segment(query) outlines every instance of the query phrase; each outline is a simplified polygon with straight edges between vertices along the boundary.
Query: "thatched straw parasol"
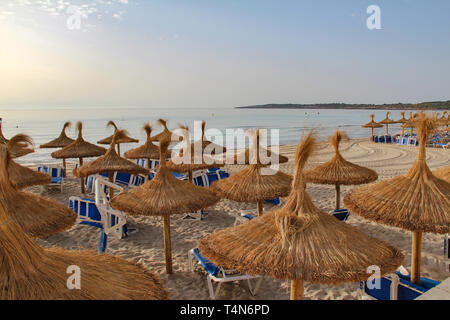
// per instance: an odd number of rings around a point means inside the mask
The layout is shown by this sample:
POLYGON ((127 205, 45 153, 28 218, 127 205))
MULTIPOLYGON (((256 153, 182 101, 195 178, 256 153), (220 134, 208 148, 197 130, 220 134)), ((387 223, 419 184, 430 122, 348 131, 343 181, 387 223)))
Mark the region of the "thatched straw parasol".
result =
POLYGON ((256 133, 256 139, 253 148, 257 148, 254 153, 256 160, 249 166, 238 173, 233 175, 229 178, 214 182, 211 187, 212 190, 222 197, 235 201, 242 202, 255 202, 257 205, 258 216, 263 214, 263 201, 279 197, 285 197, 290 193, 292 181, 292 176, 286 174, 280 171, 276 171, 268 168, 260 163, 259 158, 259 143, 260 135, 259 130, 256 133))
MULTIPOLYGON (((396 124, 404 124, 408 121, 407 120, 405 117, 405 112, 400 112, 401 116, 402 116, 401 119, 395 121, 396 124)), ((402 126, 402 137, 404 134, 404 129, 402 126)))
POLYGON ((167 120, 161 119, 160 118, 157 122, 158 125, 163 126, 163 131, 160 133, 152 137, 153 142, 154 141, 157 141, 168 140, 172 142, 175 141, 181 141, 182 139, 182 137, 175 134, 168 129, 167 124, 167 120))
POLYGON ((450 166, 446 166, 448 167, 441 168, 433 171, 433 174, 437 177, 450 183, 450 166))
POLYGON ((388 132, 388 125, 391 124, 395 124, 396 122, 389 118, 389 114, 391 114, 391 112, 387 112, 386 115, 385 119, 379 122, 380 124, 384 124, 386 127, 386 135, 390 134, 388 132))
POLYGON ((8 205, 4 199, 0 199, 0 257, 0 300, 69 300, 144 299, 168 299, 168 294, 162 283, 157 276, 142 266, 132 263, 120 258, 104 254, 99 254, 92 251, 69 251, 56 248, 45 249, 37 245, 15 222, 12 218, 16 213, 9 210, 8 205), (68 267, 79 267, 80 276, 79 289, 69 289, 70 278, 74 271, 68 267))
POLYGON ((410 112, 410 116, 407 120, 401 127, 404 129, 411 129, 411 133, 410 131, 411 137, 413 134, 413 129, 416 128, 416 123, 419 115, 417 113, 413 115, 413 112, 410 112))
POLYGON ((201 150, 202 154, 205 154, 205 150, 208 155, 214 156, 226 152, 226 148, 223 146, 218 145, 206 139, 205 134, 206 122, 202 120, 201 129, 201 138, 193 143, 192 145, 191 143, 191 152, 193 153, 197 150, 201 150))
POLYGON ((353 190, 344 198, 344 202, 349 209, 365 218, 384 224, 412 231, 412 282, 420 284, 420 266, 421 240, 423 232, 444 233, 450 232, 450 183, 440 179, 433 175, 426 163, 426 143, 429 135, 434 128, 435 122, 422 113, 418 122, 419 149, 417 159, 407 174, 378 182, 378 183, 353 190))
POLYGON ((32 139, 28 136, 23 134, 18 134, 9 140, 6 144, 11 158, 18 158, 28 154, 34 152, 34 148, 32 139))
MULTIPOLYGON (((143 126, 144 131, 145 130, 147 137, 145 144, 129 151, 125 152, 124 156, 129 159, 147 159, 148 169, 150 169, 150 159, 159 159, 160 152, 159 147, 153 144, 151 136, 152 128, 148 123, 143 126)), ((170 159, 171 152, 167 150, 165 157, 170 159)))
MULTIPOLYGON (((70 122, 66 122, 64 125, 59 137, 47 143, 40 145, 40 148, 62 148, 66 146, 75 141, 75 140, 68 137, 67 136, 65 132, 66 130, 71 124, 70 122)), ((66 161, 67 160, 63 159, 63 164, 64 170, 66 173, 66 161)))
POLYGON ((310 133, 298 146, 295 159, 296 168, 291 192, 284 206, 280 209, 272 211, 243 224, 217 232, 201 240, 199 247, 200 252, 212 262, 227 269, 236 269, 249 275, 265 275, 284 280, 291 280, 291 299, 301 299, 303 295, 303 281, 328 284, 363 281, 368 278, 367 268, 372 265, 378 265, 382 274, 393 272, 402 262, 404 257, 400 250, 382 241, 369 236, 348 224, 338 220, 316 208, 304 187, 303 168, 315 145, 315 140, 310 133))
MULTIPOLYGON (((129 137, 128 134, 124 134, 126 135, 122 135, 120 139, 116 141, 117 145, 117 152, 120 157, 120 144, 125 143, 137 143, 140 141, 139 140, 129 137)), ((99 144, 110 145, 112 141, 114 134, 97 142, 99 144)), ((107 123, 107 127, 111 127, 110 126, 114 127, 114 133, 118 131, 119 130, 117 126, 112 120, 107 123)))
POLYGON ((8 164, 8 173, 10 181, 19 189, 21 189, 32 186, 37 185, 45 185, 51 183, 51 175, 35 171, 27 167, 21 165, 15 162, 11 159, 8 164))
POLYGON ((9 140, 5 138, 2 131, 2 118, 0 118, 0 143, 2 144, 6 144, 8 141, 9 140))
MULTIPOLYGON (((253 153, 256 148, 250 147, 242 152, 235 154, 232 159, 232 164, 244 165, 255 164, 256 158, 253 153)), ((278 154, 267 149, 263 147, 259 146, 259 158, 263 157, 266 159, 276 159, 273 164, 270 160, 269 163, 264 163, 265 165, 280 164, 286 163, 290 160, 286 157, 278 154)), ((229 157, 226 161, 227 164, 229 164, 229 157)), ((251 128, 247 132, 253 131, 251 128)), ((253 143, 255 143, 256 139, 253 139, 253 143)))
POLYGON ((378 175, 374 170, 351 163, 343 158, 339 151, 339 145, 342 139, 347 138, 346 134, 341 131, 337 130, 335 134, 331 137, 330 144, 333 146, 335 153, 331 160, 310 170, 305 172, 305 180, 310 183, 327 184, 335 185, 336 189, 336 209, 340 209, 340 185, 358 185, 372 182, 378 180, 378 175))
POLYGON ((194 185, 186 181, 176 179, 166 165, 165 159, 165 155, 171 140, 162 140, 160 143, 160 164, 154 178, 146 182, 142 185, 129 191, 123 192, 111 199, 111 204, 113 208, 124 211, 132 215, 157 216, 162 216, 164 224, 164 243, 166 263, 166 270, 168 274, 172 274, 172 262, 170 232, 170 215, 175 214, 181 214, 200 210, 215 204, 220 200, 211 190, 194 185))
MULTIPOLYGON (((102 147, 97 146, 88 142, 83 139, 82 134, 82 122, 77 122, 78 137, 75 141, 60 150, 56 151, 51 154, 53 158, 67 159, 68 158, 79 158, 79 165, 82 166, 83 164, 83 158, 90 157, 95 157, 100 156, 106 153, 106 149, 102 147)), ((81 185, 81 192, 85 194, 84 179, 81 175, 80 179, 81 185)))
POLYGON ((216 162, 215 159, 208 155, 205 155, 203 152, 205 144, 201 145, 200 144, 201 148, 197 147, 194 150, 193 144, 190 143, 189 134, 189 128, 186 126, 180 126, 181 132, 180 137, 181 135, 186 144, 184 148, 180 150, 179 159, 172 159, 166 163, 167 168, 172 171, 179 173, 188 173, 189 182, 192 182, 193 176, 194 171, 206 169, 211 168, 223 167, 225 163, 221 162, 216 162), (187 154, 185 150, 189 150, 187 154))
POLYGON ((374 119, 375 115, 373 114, 370 115, 371 120, 370 122, 362 126, 362 128, 371 128, 371 141, 373 142, 374 129, 383 127, 384 126, 374 121, 374 119))
POLYGON ((441 117, 436 121, 438 121, 438 125, 441 126, 448 126, 449 122, 448 113, 447 111, 444 111, 442 117, 441 117))
MULTIPOLYGON (((124 172, 132 174, 143 174, 148 175, 149 171, 141 166, 121 157, 116 153, 115 148, 116 144, 127 136, 126 130, 116 130, 114 134, 108 151, 102 156, 81 166, 74 170, 74 175, 78 177, 87 176, 99 173, 109 173, 109 181, 113 181, 113 174, 116 172, 124 172)), ((110 187, 110 197, 113 197, 113 191, 110 187)))
POLYGON ((75 223, 76 215, 67 207, 53 200, 46 199, 27 192, 19 191, 16 187, 10 180, 8 171, 9 163, 11 159, 10 153, 5 145, 0 145, 0 197, 6 206, 11 216, 11 219, 21 227, 26 232, 33 237, 42 238, 58 233, 67 229, 75 223))

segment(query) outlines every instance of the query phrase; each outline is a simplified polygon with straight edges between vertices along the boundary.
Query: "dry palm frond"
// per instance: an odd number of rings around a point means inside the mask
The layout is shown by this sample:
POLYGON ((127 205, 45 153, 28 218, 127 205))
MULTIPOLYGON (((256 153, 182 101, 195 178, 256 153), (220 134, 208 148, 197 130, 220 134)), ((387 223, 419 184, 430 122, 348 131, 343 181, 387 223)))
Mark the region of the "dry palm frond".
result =
POLYGON ((213 192, 208 189, 194 185, 186 181, 181 181, 174 177, 166 165, 165 156, 170 140, 164 140, 160 142, 160 163, 157 173, 153 179, 136 188, 119 194, 112 199, 111 204, 115 209, 121 210, 127 212, 132 215, 143 215, 147 216, 154 215, 158 216, 194 212, 208 207, 217 203, 220 199, 213 192))
POLYGON ((10 182, 7 168, 11 160, 8 155, 8 151, 5 145, 0 145, 0 198, 2 198, 11 216, 11 219, 21 227, 27 233, 33 237, 42 238, 58 233, 67 229, 75 223, 76 215, 67 207, 53 200, 46 199, 26 192, 20 191, 10 182))
POLYGON ((8 152, 10 158, 15 158, 23 156, 27 154, 35 152, 34 151, 33 144, 33 140, 28 135, 22 134, 18 134, 9 140, 7 144, 8 152))
POLYGON ((70 127, 71 123, 67 121, 64 125, 59 137, 47 143, 40 145, 40 148, 61 148, 66 146, 75 141, 73 140, 75 139, 68 138, 65 132, 68 127, 70 127))
POLYGON ((357 229, 317 209, 304 189, 303 168, 309 156, 315 147, 315 140, 310 133, 300 144, 296 153, 296 169, 291 192, 284 206, 236 227, 224 229, 201 240, 199 247, 200 252, 212 262, 225 268, 235 269, 251 275, 266 275, 281 279, 299 280, 334 284, 344 282, 364 281, 371 275, 367 273, 367 268, 372 265, 379 265, 382 275, 394 271, 403 261, 404 257, 400 251, 384 242, 370 237, 357 229))
MULTIPOLYGON (((128 134, 122 134, 116 141, 116 143, 120 144, 125 143, 135 143, 139 142, 139 140, 129 137, 128 134)), ((110 145, 112 141, 114 134, 97 142, 99 144, 101 144, 110 145)), ((113 127, 114 129, 114 133, 118 131, 119 130, 117 126, 113 121, 109 121, 107 124, 107 127, 113 127)))
POLYGON ((106 153, 106 149, 95 145, 85 141, 82 136, 82 122, 77 122, 78 137, 75 141, 60 150, 56 151, 51 154, 53 158, 59 158, 63 159, 68 158, 78 158, 93 157, 100 156, 106 153))
MULTIPOLYGON (((143 126, 144 131, 145 130, 147 137, 145 144, 129 151, 125 152, 124 156, 129 159, 159 159, 159 147, 153 144, 151 136, 152 128, 148 123, 143 126)), ((171 153, 167 150, 166 158, 170 158, 171 153)))
POLYGON ((110 147, 106 153, 102 156, 96 159, 81 166, 74 170, 74 174, 78 177, 83 176, 87 176, 98 173, 103 173, 124 172, 132 174, 147 174, 150 172, 148 170, 134 163, 119 156, 115 150, 115 146, 122 138, 127 136, 126 130, 117 130, 114 134, 111 142, 110 147))
POLYGON ((339 151, 339 145, 341 140, 347 137, 344 132, 337 130, 330 140, 330 144, 333 146, 335 153, 331 160, 311 170, 305 172, 305 180, 312 183, 327 184, 356 185, 372 182, 378 179, 378 175, 374 170, 351 163, 343 158, 339 151))
POLYGON ((450 183, 450 166, 446 166, 448 167, 441 168, 433 171, 433 174, 437 177, 446 181, 450 183))
POLYGON ((10 211, 4 200, 0 198, 0 258, 0 300, 75 300, 86 299, 90 300, 99 299, 168 299, 168 293, 157 276, 140 265, 131 263, 123 259, 104 254, 100 254, 90 251, 68 251, 56 248, 46 249, 39 247, 11 218, 16 214, 10 211), (69 266, 76 266, 80 268, 81 274, 80 290, 76 289, 70 290, 67 285, 69 275, 67 271, 69 266))
POLYGON ((347 194, 344 201, 348 209, 370 220, 412 231, 442 233, 450 233, 450 183, 440 179, 433 175, 426 163, 426 150, 425 146, 429 135, 435 128, 435 121, 421 113, 417 125, 418 129, 419 145, 417 159, 407 174, 390 179, 381 181, 375 184, 354 189, 347 194))
POLYGON ((362 128, 380 128, 384 126, 374 121, 374 119, 375 115, 373 114, 370 115, 371 120, 370 122, 362 126, 362 128))

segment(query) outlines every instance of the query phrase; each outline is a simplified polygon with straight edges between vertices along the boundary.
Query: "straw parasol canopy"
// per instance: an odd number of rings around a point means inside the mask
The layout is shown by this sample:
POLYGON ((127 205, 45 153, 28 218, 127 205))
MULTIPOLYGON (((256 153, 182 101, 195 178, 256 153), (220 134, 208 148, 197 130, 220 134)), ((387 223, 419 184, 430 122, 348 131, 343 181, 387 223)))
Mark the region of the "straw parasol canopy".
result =
POLYGON ((17 158, 34 152, 34 148, 32 139, 28 136, 22 134, 18 134, 9 140, 6 144, 11 158, 17 158))
POLYGON ((71 122, 66 122, 64 125, 59 137, 47 143, 40 145, 40 148, 62 148, 66 146, 75 141, 75 140, 68 137, 67 138, 66 132, 65 132, 67 128, 71 126, 71 122))
POLYGON ((450 183, 450 166, 446 166, 448 167, 441 168, 433 171, 433 174, 437 177, 450 183))
MULTIPOLYGON (((160 152, 159 147, 153 144, 151 136, 152 128, 147 122, 143 128, 146 133, 147 137, 145 144, 129 151, 125 152, 124 156, 129 159, 148 159, 148 169, 150 169, 150 159, 159 159, 160 152)), ((171 153, 168 149, 165 156, 165 157, 170 159, 171 153)))
MULTIPOLYGON (((405 117, 405 112, 400 112, 401 116, 402 116, 401 119, 395 121, 396 124, 404 124, 408 121, 407 120, 405 117)), ((404 128, 402 128, 402 135, 404 135, 404 128)))
POLYGON ((378 265, 382 274, 393 272, 402 262, 404 257, 400 250, 380 240, 372 238, 359 230, 317 209, 304 188, 303 171, 304 165, 316 146, 311 132, 298 146, 295 158, 296 167, 291 192, 284 206, 280 209, 271 211, 246 223, 219 231, 201 240, 199 246, 200 253, 214 263, 228 269, 236 269, 249 275, 265 275, 284 280, 291 280, 291 299, 301 299, 303 292, 303 281, 328 284, 363 281, 368 278, 367 268, 372 265, 378 265))
POLYGON ((0 197, 6 206, 10 214, 12 220, 16 223, 27 233, 33 237, 40 238, 44 238, 68 229, 75 223, 76 215, 67 207, 53 200, 46 199, 24 191, 19 191, 15 185, 10 180, 8 169, 11 158, 10 154, 5 145, 0 145, 0 197))
MULTIPOLYGON (((53 158, 63 159, 72 158, 79 158, 79 165, 82 166, 83 164, 83 158, 90 157, 97 157, 106 154, 106 149, 102 147, 97 146, 84 140, 82 136, 82 122, 77 122, 78 137, 75 141, 60 150, 56 151, 51 154, 53 158)), ((85 194, 84 181, 83 177, 80 177, 81 187, 81 192, 85 194)))
POLYGON ((6 144, 8 141, 9 140, 5 138, 2 131, 2 118, 0 118, 0 143, 2 144, 6 144))
MULTIPOLYGON (((148 176, 149 170, 142 167, 126 159, 121 157, 116 153, 115 149, 116 143, 128 135, 125 130, 117 130, 114 134, 108 151, 102 156, 81 166, 74 170, 74 175, 78 177, 88 176, 99 173, 108 173, 110 181, 114 180, 112 175, 116 172, 123 172, 133 174, 144 174, 148 176)), ((111 197, 113 194, 113 189, 109 188, 111 197)))
POLYGON ((35 171, 27 167, 21 165, 15 162, 11 159, 8 164, 8 170, 9 180, 19 189, 21 189, 36 185, 46 185, 51 183, 51 175, 35 171))
POLYGON ((92 251, 70 251, 57 248, 43 248, 39 246, 26 234, 12 218, 16 214, 9 209, 5 199, 0 199, 0 257, 0 300, 69 300, 144 299, 168 299, 168 294, 159 278, 141 265, 132 263, 120 258, 104 254, 99 254, 92 251), (80 276, 79 289, 69 289, 68 284, 77 285, 76 281, 70 283, 71 274, 75 275, 69 266, 75 266, 79 268, 80 276))
MULTIPOLYGON (((221 162, 216 162, 216 160, 210 156, 203 153, 204 147, 198 148, 197 146, 194 150, 194 145, 190 143, 189 134, 189 127, 180 125, 181 132, 182 132, 180 136, 182 136, 185 143, 185 148, 181 149, 179 155, 179 159, 176 158, 172 159, 166 163, 167 168, 171 171, 179 173, 188 173, 189 182, 192 182, 192 177, 194 171, 206 169, 211 168, 223 167, 225 163, 221 162), (184 150, 189 150, 188 154, 184 150)), ((204 144, 200 146, 204 146, 204 144)))
POLYGON ((348 138, 344 132, 337 130, 330 140, 330 144, 333 146, 335 153, 331 160, 310 170, 305 172, 305 180, 310 183, 327 184, 335 185, 336 189, 336 209, 340 209, 340 185, 358 185, 372 182, 378 180, 378 175, 374 170, 351 163, 343 158, 339 151, 339 145, 342 140, 348 138))
POLYGON ((152 137, 153 142, 154 141, 158 141, 159 142, 163 140, 176 141, 181 141, 182 139, 182 137, 175 134, 168 129, 167 124, 167 120, 161 119, 160 118, 157 122, 158 125, 163 126, 163 131, 160 133, 152 137))
POLYGON ((206 139, 205 134, 206 122, 202 120, 201 129, 201 138, 193 143, 192 145, 191 143, 191 152, 193 153, 197 150, 201 150, 201 151, 203 155, 206 151, 208 155, 214 156, 226 152, 226 148, 223 146, 218 145, 206 139))
POLYGON ((446 111, 444 111, 442 117, 441 116, 438 120, 438 125, 443 126, 447 126, 449 123, 448 112, 446 111))
POLYGON ((290 193, 292 181, 292 176, 286 174, 280 171, 276 171, 260 164, 259 157, 259 143, 260 135, 259 130, 256 133, 256 141, 252 148, 256 148, 254 153, 256 157, 255 163, 250 165, 238 173, 231 176, 229 178, 214 182, 211 187, 212 190, 222 197, 239 202, 253 202, 257 203, 258 216, 263 214, 263 201, 273 199, 279 197, 285 197, 290 193))
POLYGON ((411 129, 411 136, 413 133, 413 129, 416 128, 416 125, 419 114, 414 114, 414 116, 412 112, 410 112, 410 116, 407 120, 401 127, 404 129, 411 129))
MULTIPOLYGON (((138 140, 130 137, 126 134, 121 136, 121 138, 117 140, 117 152, 120 157, 120 144, 125 143, 137 143, 140 141, 138 140)), ((110 145, 112 141, 114 134, 97 142, 99 144, 110 145)), ((112 120, 107 123, 107 127, 111 127, 110 126, 114 127, 114 133, 118 131, 119 130, 117 126, 112 120)))
POLYGON ((407 174, 356 189, 346 195, 344 202, 349 209, 365 218, 384 224, 412 231, 413 235, 412 276, 412 282, 420 284, 420 261, 421 239, 423 232, 429 232, 445 234, 450 232, 450 183, 440 179, 433 175, 426 163, 426 142, 435 125, 434 121, 422 113, 419 118, 418 127, 419 145, 417 159, 407 174))
POLYGON ((371 121, 362 126, 362 128, 371 128, 371 140, 373 143, 373 139, 374 129, 376 128, 380 128, 384 126, 374 121, 374 119, 375 115, 373 114, 370 115, 371 121))
MULTIPOLYGON (((257 149, 251 146, 242 152, 238 153, 234 155, 232 160, 232 164, 245 165, 254 164, 256 159, 253 151, 257 149)), ((264 164, 269 166, 273 164, 280 164, 287 163, 289 160, 286 156, 280 155, 265 148, 258 145, 259 149, 259 158, 263 157, 266 159, 276 159, 274 163, 270 162, 264 164)), ((228 165, 229 163, 228 158, 226 161, 228 165)), ((255 143, 256 139, 253 139, 253 143, 255 143)), ((248 129, 250 130, 246 132, 252 131, 252 129, 248 129)))
POLYGON ((171 140, 162 140, 160 143, 160 164, 153 179, 146 182, 142 185, 129 191, 123 192, 112 198, 111 203, 112 207, 118 210, 124 211, 132 215, 157 216, 162 216, 164 223, 164 242, 166 261, 166 270, 168 274, 172 273, 171 241, 170 240, 170 215, 187 213, 204 209, 217 203, 220 199, 209 189, 196 186, 189 182, 176 179, 166 165, 165 159, 165 155, 171 140))
MULTIPOLYGON (((68 137, 67 136, 65 132, 66 130, 71 124, 70 122, 66 122, 64 125, 59 137, 47 143, 40 145, 40 148, 61 148, 66 146, 75 141, 75 140, 68 137)), ((66 161, 64 158, 63 161, 64 172, 66 172, 66 161)))
POLYGON ((388 132, 388 128, 389 124, 395 124, 396 122, 389 118, 389 114, 391 114, 391 112, 387 112, 386 115, 385 119, 379 122, 380 124, 384 124, 386 127, 386 135, 390 134, 388 132))

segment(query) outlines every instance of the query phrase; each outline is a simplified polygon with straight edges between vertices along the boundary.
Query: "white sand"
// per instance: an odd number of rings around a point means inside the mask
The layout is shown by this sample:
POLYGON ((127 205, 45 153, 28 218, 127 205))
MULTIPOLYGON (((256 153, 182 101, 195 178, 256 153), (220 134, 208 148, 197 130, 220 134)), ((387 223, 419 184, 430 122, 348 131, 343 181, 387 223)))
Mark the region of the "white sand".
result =
MULTIPOLYGON (((139 231, 122 240, 109 237, 107 253, 140 263, 159 274, 169 291, 172 299, 209 299, 205 273, 199 266, 192 273, 188 270, 187 251, 196 246, 201 238, 213 232, 233 225, 241 210, 255 208, 255 204, 239 203, 228 200, 223 200, 215 206, 208 209, 208 216, 202 221, 180 219, 182 216, 173 216, 171 226, 174 274, 169 276, 165 274, 162 223, 160 218, 152 217, 128 217, 129 227, 137 227, 139 231)), ((341 144, 342 155, 349 161, 377 170, 380 180, 406 173, 416 157, 417 148, 397 145, 372 144, 365 140, 352 140, 341 144)), ((265 278, 256 297, 250 295, 245 282, 227 283, 222 286, 218 299, 289 299, 289 282, 265 278)), ((410 232, 377 224, 352 214, 347 222, 372 236, 382 239, 402 249, 405 255, 404 266, 409 270, 411 249, 411 237, 410 232)), ((68 249, 84 249, 97 250, 101 231, 93 227, 77 225, 69 230, 43 240, 38 240, 39 244, 47 247, 58 246, 68 249)), ((441 281, 450 275, 443 270, 443 235, 426 233, 423 237, 422 266, 422 275, 441 281)), ((305 299, 357 299, 359 284, 355 283, 333 286, 305 283, 305 299)), ((334 186, 311 184, 307 190, 318 208, 330 213, 334 209, 335 199, 334 186)), ((56 188, 44 188, 43 196, 56 199, 67 205, 70 195, 80 195, 79 181, 70 177, 63 194, 56 188)), ((428 165, 433 169, 448 165, 450 161, 450 150, 430 148, 427 152, 428 165)), ((327 161, 333 153, 328 144, 323 143, 315 155, 308 163, 308 167, 327 161)), ((282 171, 292 174, 294 169, 293 158, 296 146, 282 146, 280 152, 290 157, 290 162, 281 166, 282 171)), ((227 167, 228 172, 238 172, 243 166, 227 167)), ((40 187, 31 187, 30 191, 40 193, 40 187)), ((352 186, 342 188, 343 197, 352 186)), ((271 209, 272 205, 266 205, 265 210, 271 209)))

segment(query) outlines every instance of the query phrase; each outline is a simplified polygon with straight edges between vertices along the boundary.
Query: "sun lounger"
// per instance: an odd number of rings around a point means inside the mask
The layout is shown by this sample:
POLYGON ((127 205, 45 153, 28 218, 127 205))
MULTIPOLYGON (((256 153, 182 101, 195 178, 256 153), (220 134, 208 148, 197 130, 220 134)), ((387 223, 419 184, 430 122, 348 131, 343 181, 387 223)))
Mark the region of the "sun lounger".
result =
POLYGON ((422 277, 420 286, 410 282, 410 276, 404 268, 400 267, 400 271, 397 271, 390 275, 382 277, 380 280, 380 284, 378 288, 369 288, 366 282, 360 282, 360 288, 362 296, 365 294, 378 300, 413 300, 440 283, 441 282, 422 277))
POLYGON ((264 201, 267 203, 271 203, 275 205, 280 205, 281 203, 280 198, 277 198, 273 199, 264 201))
POLYGON ((190 250, 188 254, 189 268, 192 272, 194 267, 193 262, 195 258, 207 273, 207 281, 210 298, 214 300, 218 294, 222 283, 227 282, 247 280, 248 285, 250 292, 253 296, 257 293, 263 278, 259 276, 251 276, 244 274, 242 274, 234 270, 227 270, 223 268, 219 267, 215 265, 206 258, 202 256, 197 248, 190 250), (258 279, 258 280, 254 289, 251 283, 250 279, 258 279), (213 281, 218 283, 216 290, 214 290, 212 282, 213 281))
POLYGON ((51 175, 51 185, 55 186, 59 186, 62 193, 63 189, 65 174, 65 169, 56 165, 55 166, 49 165, 44 165, 42 166, 38 166, 38 172, 40 172, 51 175))
POLYGON ((105 193, 104 191, 105 187, 112 187, 120 191, 123 189, 103 179, 99 178, 95 180, 96 190, 101 190, 101 192, 96 192, 96 200, 78 197, 73 196, 69 198, 69 208, 77 214, 77 222, 80 224, 93 226, 101 229, 101 234, 98 251, 100 253, 106 252, 107 242, 108 235, 112 235, 119 239, 120 239, 126 236, 128 231, 126 223, 125 215, 120 211, 115 210, 110 207, 105 193))
POLYGON ((379 137, 377 136, 373 136, 373 142, 378 143, 379 141, 379 137))
POLYGON ((348 209, 338 209, 334 210, 332 215, 336 218, 341 221, 347 221, 348 217, 349 217, 349 213, 348 209))

